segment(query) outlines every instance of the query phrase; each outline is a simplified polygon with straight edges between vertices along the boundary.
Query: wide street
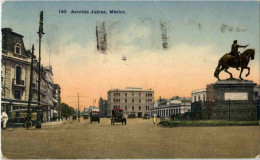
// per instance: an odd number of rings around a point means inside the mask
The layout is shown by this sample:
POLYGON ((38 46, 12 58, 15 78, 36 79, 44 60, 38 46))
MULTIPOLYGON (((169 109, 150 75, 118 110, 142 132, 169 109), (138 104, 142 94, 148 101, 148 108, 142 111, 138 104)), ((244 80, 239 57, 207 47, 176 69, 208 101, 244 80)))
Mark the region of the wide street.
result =
POLYGON ((41 130, 33 129, 27 130, 23 128, 18 128, 10 132, 6 131, 2 131, 2 153, 6 158, 35 159, 41 158, 48 159, 71 159, 116 158, 120 159, 125 158, 185 158, 254 158, 260 154, 260 126, 236 127, 189 127, 163 128, 153 124, 151 119, 147 120, 139 119, 128 119, 126 126, 118 123, 113 126, 110 125, 110 119, 102 118, 100 124, 96 123, 90 123, 89 120, 81 120, 79 124, 76 120, 67 122, 63 124, 50 126, 42 126, 41 130))

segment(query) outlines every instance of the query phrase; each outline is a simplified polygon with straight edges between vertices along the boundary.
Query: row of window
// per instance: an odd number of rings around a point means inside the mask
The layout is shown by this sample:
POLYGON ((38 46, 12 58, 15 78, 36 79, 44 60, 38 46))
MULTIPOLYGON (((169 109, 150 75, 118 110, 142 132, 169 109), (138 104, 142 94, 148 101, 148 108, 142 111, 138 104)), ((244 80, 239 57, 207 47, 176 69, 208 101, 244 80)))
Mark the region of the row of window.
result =
MULTIPOLYGON (((146 93, 146 97, 152 97, 154 95, 151 93, 146 93)), ((119 92, 115 92, 114 94, 113 92, 113 96, 120 96, 120 93, 119 92)), ((127 97, 127 95, 129 94, 125 93, 125 97, 127 97)), ((141 97, 141 93, 137 93, 139 94, 139 97, 141 97)), ((132 96, 134 96, 134 93, 132 93, 132 96)))
MULTIPOLYGON (((113 102, 120 102, 120 99, 113 99, 113 102)), ((146 102, 153 102, 153 100, 151 99, 146 99, 146 102)), ((139 103, 141 103, 141 99, 139 99, 139 103)), ((125 99, 125 102, 127 102, 127 99, 125 99)), ((132 102, 134 102, 134 99, 132 99, 132 102)))
MULTIPOLYGON (((113 109, 120 109, 120 105, 115 105, 114 104, 113 109)), ((147 111, 148 109, 149 111, 149 106, 148 105, 145 106, 147 111)), ((134 111, 135 110, 135 106, 132 106, 132 111, 134 111)), ((128 106, 125 106, 125 110, 127 111, 128 110, 128 106)), ((140 110, 143 108, 140 106, 137 108, 140 110)))
POLYGON ((206 101, 205 96, 206 95, 203 95, 203 99, 202 100, 200 95, 197 96, 194 96, 194 102, 201 101, 205 102, 206 101), (198 100, 197 98, 198 96, 198 100))
POLYGON ((153 94, 151 93, 146 93, 146 97, 152 97, 153 94))
MULTIPOLYGON (((177 114, 181 113, 181 109, 170 109, 166 110, 163 110, 153 111, 152 110, 151 115, 155 114, 159 114, 157 115, 164 117, 169 117, 173 114, 177 114)), ((189 109, 188 111, 190 111, 189 109)))

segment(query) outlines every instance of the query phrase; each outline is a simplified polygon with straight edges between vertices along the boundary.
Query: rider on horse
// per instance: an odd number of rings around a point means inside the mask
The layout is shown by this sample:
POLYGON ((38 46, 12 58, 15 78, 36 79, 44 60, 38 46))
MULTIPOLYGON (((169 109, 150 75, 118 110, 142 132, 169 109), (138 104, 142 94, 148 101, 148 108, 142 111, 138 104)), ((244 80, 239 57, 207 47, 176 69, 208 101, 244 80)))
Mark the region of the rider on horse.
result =
POLYGON ((239 70, 238 68, 240 63, 239 56, 238 48, 243 48, 241 47, 245 48, 249 45, 243 46, 242 46, 238 44, 237 45, 237 40, 234 40, 232 46, 231 45, 231 50, 230 54, 235 57, 236 69, 239 70))

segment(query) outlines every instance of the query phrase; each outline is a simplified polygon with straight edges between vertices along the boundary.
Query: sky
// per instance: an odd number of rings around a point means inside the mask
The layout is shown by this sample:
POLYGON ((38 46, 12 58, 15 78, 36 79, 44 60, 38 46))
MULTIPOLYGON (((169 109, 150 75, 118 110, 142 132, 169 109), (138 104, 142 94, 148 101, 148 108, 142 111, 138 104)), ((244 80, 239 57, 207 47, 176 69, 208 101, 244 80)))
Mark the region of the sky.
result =
MULTIPOLYGON (((233 40, 237 40, 240 45, 250 44, 248 48, 256 49, 255 61, 250 61, 251 74, 246 78, 259 84, 259 12, 259 2, 255 1, 248 2, 188 2, 166 1, 136 2, 138 1, 126 2, 100 1, 96 2, 82 1, 75 2, 63 1, 22 2, 14 1, 6 1, 2 6, 2 28, 7 27, 12 28, 14 32, 18 33, 24 36, 25 47, 29 50, 34 43, 38 56, 38 35, 39 15, 40 11, 44 12, 44 34, 42 40, 42 61, 44 65, 52 64, 54 76, 54 82, 60 84, 62 101, 77 108, 77 93, 79 93, 81 110, 93 104, 93 99, 97 99, 95 105, 100 97, 107 99, 107 91, 111 89, 123 89, 127 87, 139 87, 154 90, 155 100, 160 96, 166 98, 177 96, 190 97, 192 90, 204 88, 209 84, 217 81, 213 74, 220 58, 230 51, 233 40), (96 25, 104 21, 107 34, 107 41, 108 47, 107 54, 100 53, 96 48, 96 25), (125 11, 125 14, 71 14, 71 10, 107 10, 118 10, 125 11), (162 50, 162 44, 160 22, 165 23, 168 40, 168 50, 162 50), (66 9, 66 14, 58 12, 66 9), (121 60, 124 55, 127 61, 121 60)), ((229 69, 237 79, 239 72, 234 69, 229 69)), ((228 74, 223 72, 219 74, 221 79, 228 78, 228 74)))

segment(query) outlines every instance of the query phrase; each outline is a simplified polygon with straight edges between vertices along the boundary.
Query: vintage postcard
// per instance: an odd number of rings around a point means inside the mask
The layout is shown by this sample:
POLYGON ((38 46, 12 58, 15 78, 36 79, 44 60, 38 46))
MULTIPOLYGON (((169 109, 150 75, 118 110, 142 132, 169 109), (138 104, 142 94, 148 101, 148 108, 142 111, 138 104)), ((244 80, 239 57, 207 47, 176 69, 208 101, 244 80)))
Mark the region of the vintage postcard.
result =
POLYGON ((1 159, 184 159, 260 158, 260 108, 259 5, 259 1, 48 1, 14 1, 4 0, 1 7, 1 138, 1 159))

